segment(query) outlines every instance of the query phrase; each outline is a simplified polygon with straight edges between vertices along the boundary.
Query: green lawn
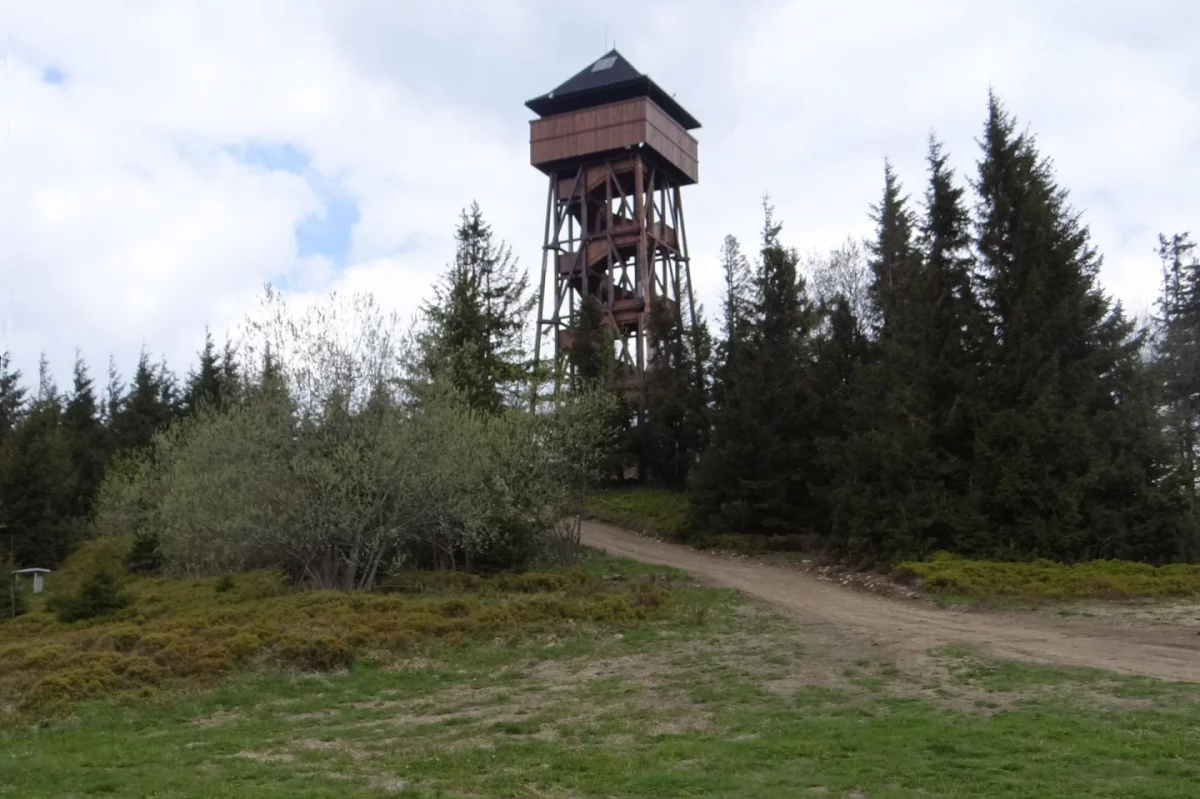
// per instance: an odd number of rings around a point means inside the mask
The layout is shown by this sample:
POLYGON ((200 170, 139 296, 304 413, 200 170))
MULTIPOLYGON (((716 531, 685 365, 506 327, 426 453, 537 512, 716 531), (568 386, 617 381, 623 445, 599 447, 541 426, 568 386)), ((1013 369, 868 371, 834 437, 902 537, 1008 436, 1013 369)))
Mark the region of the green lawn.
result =
POLYGON ((674 490, 639 488, 600 491, 590 494, 587 499, 587 510, 598 517, 627 528, 668 538, 678 537, 685 527, 688 514, 688 502, 685 494, 674 490))
MULTIPOLYGON (((805 628, 716 589, 698 587, 672 573, 662 607, 646 617, 615 622, 570 619, 515 639, 476 637, 456 645, 439 640, 403 659, 362 657, 346 671, 319 675, 235 673, 213 689, 83 702, 72 716, 22 720, 0 732, 0 795, 29 797, 554 797, 932 797, 1192 797, 1200 780, 1200 687, 1114 677, 1100 671, 1063 671, 982 660, 960 647, 931 652, 923 663, 892 664, 885 653, 833 631, 805 628)), ((593 557, 586 569, 598 579, 618 582, 653 571, 627 562, 593 557)))

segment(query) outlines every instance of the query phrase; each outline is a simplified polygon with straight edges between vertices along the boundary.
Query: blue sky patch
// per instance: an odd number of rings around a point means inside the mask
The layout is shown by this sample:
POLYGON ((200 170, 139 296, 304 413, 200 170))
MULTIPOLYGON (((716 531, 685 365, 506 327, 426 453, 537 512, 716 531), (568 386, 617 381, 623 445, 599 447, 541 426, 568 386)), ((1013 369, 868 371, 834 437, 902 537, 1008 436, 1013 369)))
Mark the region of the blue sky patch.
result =
POLYGON ((252 141, 226 147, 227 151, 240 162, 265 169, 283 171, 298 175, 304 174, 311 164, 310 156, 288 143, 265 143, 252 141))
POLYGON ((355 199, 340 189, 335 188, 317 192, 324 207, 320 213, 309 216, 298 225, 296 231, 296 244, 299 257, 318 255, 329 257, 337 266, 343 266, 350 249, 353 228, 360 218, 359 208, 355 199))
POLYGON ((304 178, 322 203, 322 210, 307 217, 297 225, 295 236, 297 252, 300 257, 319 255, 327 257, 337 266, 343 266, 349 253, 353 227, 361 219, 357 201, 336 182, 317 172, 312 166, 310 155, 289 143, 272 143, 249 141, 224 148, 238 161, 262 169, 287 172, 304 178))

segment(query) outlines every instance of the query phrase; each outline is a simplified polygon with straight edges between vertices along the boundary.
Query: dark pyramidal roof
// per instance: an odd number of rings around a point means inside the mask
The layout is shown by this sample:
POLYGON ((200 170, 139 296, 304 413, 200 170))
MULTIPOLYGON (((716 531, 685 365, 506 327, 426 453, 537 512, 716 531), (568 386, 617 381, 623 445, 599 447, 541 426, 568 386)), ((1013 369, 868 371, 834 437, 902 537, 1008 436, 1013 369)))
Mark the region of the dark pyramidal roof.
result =
POLYGON ((648 97, 687 130, 699 128, 701 124, 670 96, 647 76, 641 73, 621 55, 613 49, 550 92, 528 101, 526 106, 542 117, 643 96, 648 97))

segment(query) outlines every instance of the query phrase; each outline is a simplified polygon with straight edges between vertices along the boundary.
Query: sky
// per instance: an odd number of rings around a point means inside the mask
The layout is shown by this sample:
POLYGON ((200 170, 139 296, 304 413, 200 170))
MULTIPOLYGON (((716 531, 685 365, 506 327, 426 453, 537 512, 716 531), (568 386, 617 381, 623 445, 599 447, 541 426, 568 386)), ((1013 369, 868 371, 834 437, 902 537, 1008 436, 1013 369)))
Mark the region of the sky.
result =
POLYGON ((1147 311, 1158 289, 1157 234, 1200 229, 1200 5, 1190 0, 1009 0, 1005 3, 863 0, 613 0, 602 4, 560 0, 341 0, 0 2, 0 343, 31 381, 44 352, 61 384, 67 381, 77 348, 101 383, 111 355, 128 378, 142 349, 186 373, 209 328, 219 342, 255 307, 267 281, 301 302, 337 292, 373 291, 380 303, 409 318, 453 253, 453 232, 460 210, 477 200, 493 228, 531 272, 540 269, 546 178, 529 164, 527 99, 546 92, 615 46, 699 119, 700 182, 683 191, 697 297, 711 310, 718 306, 720 241, 732 232, 752 251, 768 191, 786 243, 811 254, 870 233, 869 207, 881 194, 884 158, 891 160, 914 201, 923 191, 925 150, 931 132, 943 140, 962 180, 974 173, 989 88, 996 91, 1054 164, 1104 258, 1102 285, 1133 312, 1147 311))

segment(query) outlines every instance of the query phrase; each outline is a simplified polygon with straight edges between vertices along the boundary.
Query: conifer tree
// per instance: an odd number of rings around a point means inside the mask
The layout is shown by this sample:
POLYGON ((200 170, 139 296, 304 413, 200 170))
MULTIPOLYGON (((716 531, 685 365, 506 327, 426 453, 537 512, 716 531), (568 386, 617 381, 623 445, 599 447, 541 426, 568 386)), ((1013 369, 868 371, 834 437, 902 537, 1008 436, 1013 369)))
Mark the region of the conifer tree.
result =
POLYGON ((264 349, 260 366, 257 375, 246 379, 244 388, 245 400, 262 409, 267 419, 268 424, 286 427, 293 424, 297 408, 289 388, 288 381, 283 368, 268 342, 264 349))
POLYGON ((193 414, 203 407, 210 407, 218 410, 236 401, 238 390, 238 376, 235 352, 231 343, 227 342, 222 352, 218 353, 210 332, 206 329, 204 348, 200 351, 198 366, 190 372, 182 395, 181 409, 184 414, 193 414))
POLYGON ((751 520, 751 515, 740 495, 740 477, 753 463, 755 456, 748 432, 752 425, 749 403, 753 393, 751 372, 753 347, 750 340, 753 324, 754 287, 750 266, 735 236, 726 235, 720 255, 724 289, 720 338, 715 347, 712 394, 711 431, 708 447, 702 452, 689 484, 689 498, 693 524, 699 528, 735 529, 751 520))
MULTIPOLYGON (((780 225, 775 222, 769 202, 764 201, 765 218, 759 264, 753 276, 746 340, 740 343, 738 299, 733 301, 734 315, 728 324, 736 339, 725 342, 727 360, 734 353, 736 372, 727 368, 718 372, 717 382, 729 381, 717 391, 718 405, 714 420, 712 444, 702 460, 692 492, 699 523, 745 532, 789 532, 808 527, 822 516, 815 483, 819 473, 818 445, 813 424, 818 407, 813 398, 813 354, 817 313, 806 293, 805 282, 798 272, 798 255, 779 241, 780 225)), ((738 265, 726 264, 727 285, 732 284, 731 294, 737 296, 738 265)))
POLYGON ((64 410, 62 421, 75 474, 74 485, 74 495, 70 507, 70 514, 83 518, 90 514, 94 497, 102 479, 110 453, 109 437, 100 417, 100 409, 93 382, 81 357, 77 352, 74 369, 73 386, 64 410))
POLYGON ((897 176, 886 168, 884 201, 876 210, 873 294, 889 304, 871 358, 858 372, 848 405, 852 419, 844 446, 826 446, 826 455, 833 463, 834 540, 847 550, 886 557, 920 557, 937 548, 953 549, 964 531, 975 532, 981 525, 969 498, 976 385, 980 367, 982 324, 972 281, 969 216, 939 143, 930 140, 929 173, 922 218, 918 224, 902 205, 897 176), (888 249, 903 270, 881 269, 888 249), (888 283, 878 276, 889 274, 903 276, 888 283))
POLYGON ((114 436, 114 429, 115 421, 119 413, 122 401, 125 394, 125 387, 116 366, 115 358, 110 354, 107 377, 107 381, 104 394, 103 417, 104 422, 109 431, 111 440, 114 436))
POLYGON ((1194 495, 1200 478, 1200 348, 1200 261, 1194 253, 1196 246, 1187 233, 1159 237, 1159 252, 1163 274, 1158 306, 1154 347, 1154 362, 1163 385, 1164 421, 1183 485, 1194 495))
POLYGON ((529 290, 527 274, 521 269, 506 243, 498 242, 476 203, 463 212, 456 234, 456 257, 434 289, 434 300, 422 308, 428 328, 423 339, 426 370, 432 378, 442 373, 465 397, 471 407, 493 414, 524 390, 528 366, 523 345, 527 319, 535 300, 529 290))
POLYGON ((11 366, 11 358, 9 352, 0 352, 0 441, 12 432, 21 420, 25 408, 26 390, 20 383, 22 373, 18 370, 13 370, 11 366))
POLYGON ((231 340, 227 339, 221 357, 221 398, 224 405, 235 404, 240 401, 243 389, 241 371, 236 346, 231 340))
MULTIPOLYGON (((961 399, 972 392, 983 366, 983 357, 988 341, 988 330, 977 295, 974 260, 971 251, 971 218, 964 200, 964 189, 956 184, 941 143, 931 137, 928 156, 929 180, 925 195, 924 214, 919 233, 919 245, 924 260, 921 314, 925 329, 920 345, 924 350, 920 357, 930 383, 931 399, 938 426, 956 423, 949 418, 963 404, 961 399)), ((942 431, 949 439, 962 439, 960 433, 942 431)), ((969 452, 963 450, 958 456, 969 462, 969 452)), ((965 417, 959 416, 957 423, 962 423, 965 417)))
POLYGON ((871 295, 877 320, 875 340, 862 350, 862 359, 847 394, 844 440, 825 439, 822 451, 830 478, 831 531, 837 546, 859 555, 921 554, 937 497, 936 456, 932 451, 921 346, 927 315, 923 294, 924 275, 914 237, 915 225, 895 171, 885 162, 883 198, 871 211, 877 229, 870 243, 871 295))
POLYGON ((169 425, 176 415, 173 378, 163 365, 152 365, 147 354, 144 350, 140 356, 133 380, 121 402, 113 420, 114 443, 118 450, 124 451, 142 449, 150 443, 155 433, 169 425))
POLYGON ((813 466, 815 499, 819 500, 820 513, 812 529, 827 534, 833 541, 838 520, 835 516, 839 478, 838 469, 846 455, 847 442, 857 421, 854 413, 859 374, 867 363, 872 352, 872 342, 866 337, 866 321, 858 318, 854 311, 854 301, 837 292, 822 302, 820 308, 822 319, 820 331, 815 337, 815 353, 813 366, 812 391, 814 406, 813 434, 817 442, 817 459, 813 466))
POLYGON ((79 527, 71 515, 75 476, 71 460, 70 447, 62 425, 62 403, 43 355, 39 368, 39 392, 28 412, 5 443, 3 462, 0 466, 0 506, 4 515, 0 522, 1 547, 12 552, 18 567, 54 568, 69 552, 78 538, 79 527))
POLYGON ((788 532, 811 526, 821 515, 813 484, 819 460, 813 425, 816 406, 812 392, 813 335, 817 320, 816 310, 807 296, 804 278, 798 273, 798 253, 779 242, 780 225, 773 219, 773 209, 766 204, 762 253, 756 279, 756 326, 751 339, 754 345, 755 376, 759 391, 759 419, 765 438, 760 456, 764 472, 756 487, 759 522, 765 531, 788 532))
POLYGON ((206 329, 204 346, 199 355, 199 365, 189 373, 182 404, 185 413, 194 413, 202 407, 219 407, 223 391, 223 371, 221 361, 210 332, 206 329))
POLYGON ((685 330, 682 317, 671 305, 659 299, 649 316, 648 335, 651 345, 651 355, 647 365, 644 390, 646 406, 645 422, 639 427, 637 445, 645 471, 651 480, 670 486, 683 486, 707 436, 707 411, 701 387, 698 383, 698 368, 694 337, 685 330))
POLYGON ((869 266, 873 277, 868 291, 878 316, 878 333, 882 336, 911 335, 912 320, 903 316, 911 301, 919 276, 920 264, 913 240, 913 219, 899 181, 889 161, 885 161, 885 184, 881 202, 872 208, 872 218, 876 225, 876 235, 868 245, 870 255, 869 266), (896 330, 906 324, 910 329, 896 330))
POLYGON ((1119 305, 1114 307, 1096 284, 1100 261, 1083 226, 1029 135, 1017 133, 1013 119, 994 95, 990 98, 977 183, 976 242, 986 305, 995 334, 988 348, 984 389, 989 405, 976 437, 973 481, 987 524, 982 538, 964 544, 965 551, 1004 556, 1038 555, 1061 559, 1120 557, 1157 560, 1180 556, 1187 535, 1175 497, 1164 493, 1162 436, 1153 415, 1137 340, 1119 305))
POLYGON ((941 143, 931 136, 927 158, 928 178, 918 239, 923 265, 918 293, 920 328, 913 374, 920 383, 921 414, 928 419, 931 467, 926 488, 933 492, 930 523, 923 536, 925 545, 950 549, 966 531, 980 528, 981 521, 969 499, 976 416, 982 403, 978 383, 985 367, 984 357, 990 334, 977 296, 974 259, 971 252, 971 218, 964 199, 964 188, 956 184, 941 143))
POLYGON ((572 390, 602 389, 615 391, 619 365, 615 353, 615 333, 606 320, 604 309, 595 297, 590 296, 583 299, 577 312, 570 345, 567 351, 566 358, 571 376, 572 390))

